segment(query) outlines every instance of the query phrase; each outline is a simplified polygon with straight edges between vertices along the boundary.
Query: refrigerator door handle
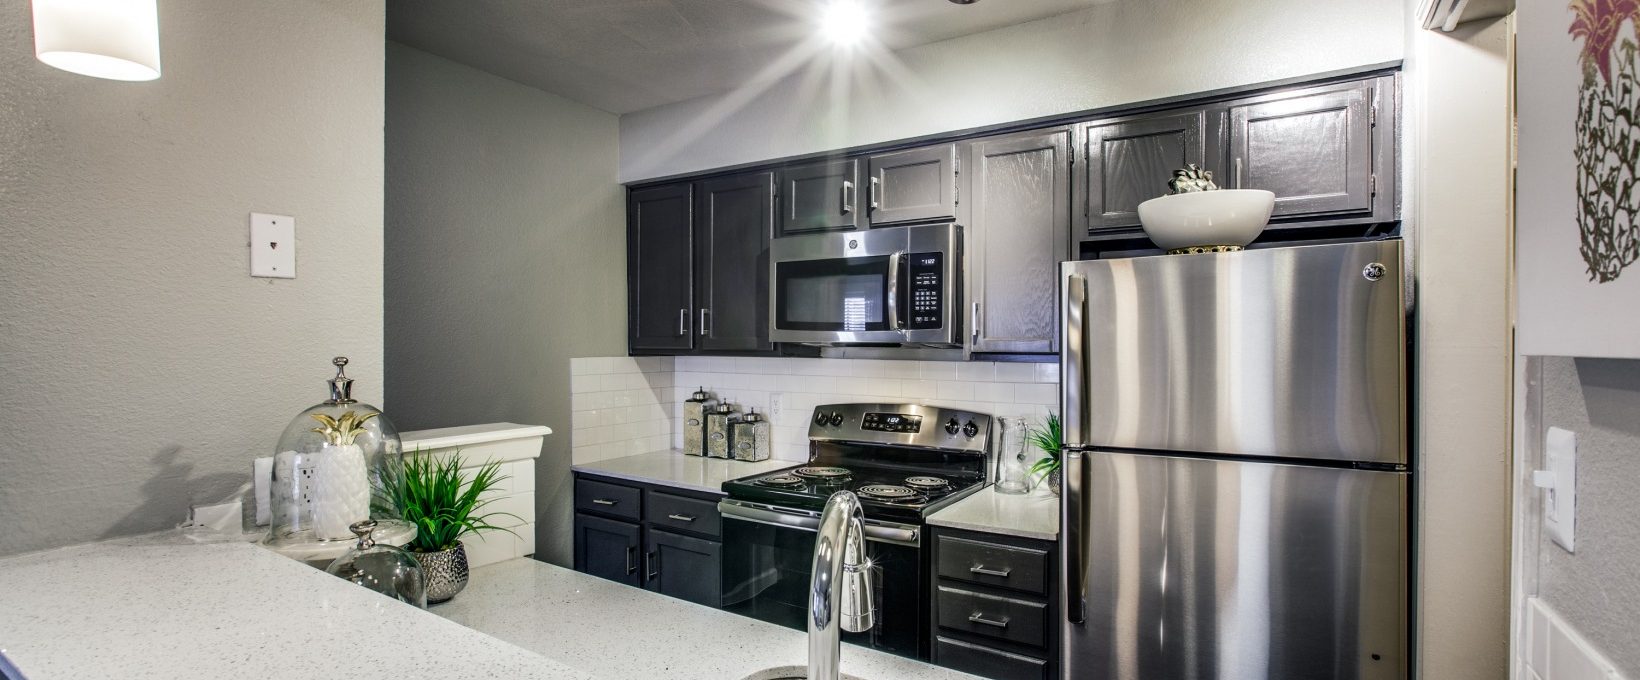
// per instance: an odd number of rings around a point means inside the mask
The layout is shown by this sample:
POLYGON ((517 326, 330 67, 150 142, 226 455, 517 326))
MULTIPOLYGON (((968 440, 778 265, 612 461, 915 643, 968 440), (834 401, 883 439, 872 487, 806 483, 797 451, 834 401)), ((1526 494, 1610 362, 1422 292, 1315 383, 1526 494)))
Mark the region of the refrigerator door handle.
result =
POLYGON ((1069 274, 1064 277, 1064 304, 1062 324, 1061 392, 1062 396, 1061 410, 1064 447, 1082 447, 1086 444, 1083 440, 1083 414, 1086 406, 1085 373, 1085 324, 1087 303, 1087 280, 1082 274, 1069 274))
POLYGON ((1084 530, 1082 519, 1085 515, 1084 451, 1067 449, 1063 451, 1063 474, 1064 492, 1061 507, 1061 572, 1064 576, 1063 602, 1066 619, 1071 624, 1084 625, 1086 618, 1086 561, 1084 557, 1086 542, 1082 534, 1084 530))

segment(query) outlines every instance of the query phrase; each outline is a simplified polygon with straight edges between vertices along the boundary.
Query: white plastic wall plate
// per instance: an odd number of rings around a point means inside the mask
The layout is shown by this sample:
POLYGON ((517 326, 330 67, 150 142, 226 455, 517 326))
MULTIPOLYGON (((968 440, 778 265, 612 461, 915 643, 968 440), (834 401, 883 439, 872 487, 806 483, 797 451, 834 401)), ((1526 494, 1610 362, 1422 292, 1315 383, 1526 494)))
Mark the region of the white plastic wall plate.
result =
POLYGON ((251 213, 250 240, 250 271, 252 277, 296 278, 296 261, 295 222, 292 216, 251 213))
POLYGON ((1533 484, 1543 490, 1544 501, 1543 520, 1543 531, 1557 544, 1569 552, 1574 552, 1576 496, 1576 435, 1572 431, 1557 427, 1549 427, 1545 435, 1544 462, 1546 469, 1533 471, 1533 484))

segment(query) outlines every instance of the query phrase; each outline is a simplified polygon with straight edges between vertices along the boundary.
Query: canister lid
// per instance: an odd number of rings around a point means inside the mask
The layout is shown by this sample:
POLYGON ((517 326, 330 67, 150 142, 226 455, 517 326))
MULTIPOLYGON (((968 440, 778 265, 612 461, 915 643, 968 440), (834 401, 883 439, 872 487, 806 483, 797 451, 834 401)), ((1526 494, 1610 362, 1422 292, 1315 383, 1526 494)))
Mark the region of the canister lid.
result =
POLYGON ((763 421, 764 419, 763 415, 756 412, 755 408, 742 415, 741 420, 742 423, 754 423, 763 421))
POLYGON ((719 403, 713 408, 713 413, 724 414, 730 414, 734 412, 734 405, 726 400, 719 403))
POLYGON ((696 390, 687 401, 692 402, 703 402, 710 401, 711 397, 710 393, 706 392, 703 386, 696 390))

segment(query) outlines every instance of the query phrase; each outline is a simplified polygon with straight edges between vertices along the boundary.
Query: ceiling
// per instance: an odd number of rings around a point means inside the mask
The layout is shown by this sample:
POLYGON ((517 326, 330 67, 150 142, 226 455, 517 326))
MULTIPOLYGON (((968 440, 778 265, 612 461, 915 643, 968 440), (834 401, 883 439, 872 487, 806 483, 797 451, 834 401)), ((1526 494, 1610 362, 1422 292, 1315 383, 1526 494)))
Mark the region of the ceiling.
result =
MULTIPOLYGON (((735 89, 799 43, 812 39, 819 0, 395 0, 388 4, 388 39, 615 113, 624 113, 735 89)), ((943 0, 865 0, 875 18, 875 37, 887 49, 896 50, 1049 17, 1112 0, 985 0, 962 6, 943 0)))

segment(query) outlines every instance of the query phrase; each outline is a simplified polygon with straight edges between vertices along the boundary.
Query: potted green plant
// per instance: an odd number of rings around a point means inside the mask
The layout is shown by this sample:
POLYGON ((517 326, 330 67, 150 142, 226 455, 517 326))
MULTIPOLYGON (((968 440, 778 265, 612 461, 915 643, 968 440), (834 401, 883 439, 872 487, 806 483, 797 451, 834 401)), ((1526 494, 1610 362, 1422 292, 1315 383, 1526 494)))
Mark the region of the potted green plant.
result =
POLYGON ((488 501, 480 498, 508 477, 500 473, 500 463, 492 462, 483 465, 468 479, 462 472, 464 463, 458 450, 440 462, 418 450, 395 459, 384 461, 375 488, 373 510, 379 514, 404 520, 416 526, 418 535, 405 548, 422 564, 427 576, 427 600, 430 604, 449 600, 466 587, 469 573, 465 549, 460 538, 472 532, 494 530, 514 532, 492 524, 491 519, 500 516, 517 517, 505 512, 480 513, 488 501))
POLYGON ((1061 420, 1057 414, 1050 412, 1044 420, 1044 425, 1040 428, 1033 428, 1028 432, 1027 439, 1034 446, 1044 452, 1045 456, 1034 463, 1030 470, 1031 476, 1037 479, 1037 484, 1046 479, 1053 494, 1059 495, 1061 487, 1061 451, 1063 447, 1063 433, 1061 420))

